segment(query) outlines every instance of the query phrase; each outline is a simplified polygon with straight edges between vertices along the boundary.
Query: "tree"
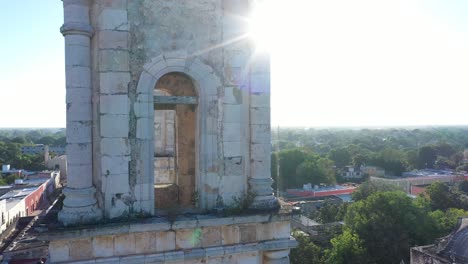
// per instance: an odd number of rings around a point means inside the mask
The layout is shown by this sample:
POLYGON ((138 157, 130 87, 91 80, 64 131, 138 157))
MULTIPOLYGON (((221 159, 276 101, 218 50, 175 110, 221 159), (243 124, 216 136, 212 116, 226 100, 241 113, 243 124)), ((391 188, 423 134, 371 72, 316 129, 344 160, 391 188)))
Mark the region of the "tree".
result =
POLYGON ((377 192, 395 191, 399 190, 398 188, 393 185, 372 181, 366 181, 357 188, 351 195, 353 200, 356 201, 364 200, 365 199, 371 195, 377 192))
POLYGON ((441 237, 449 234, 456 227, 459 218, 466 217, 468 216, 468 212, 462 209, 450 208, 445 211, 437 210, 429 213, 429 215, 435 223, 436 227, 436 237, 441 237))
POLYGON ((346 226, 353 233, 357 234, 362 241, 372 261, 376 263, 398 263, 402 260, 409 263, 409 250, 411 246, 424 244, 430 242, 433 238, 433 234, 426 231, 434 229, 433 223, 424 210, 412 203, 412 200, 404 192, 398 191, 392 192, 377 192, 372 194, 365 199, 356 202, 349 206, 345 219, 346 226))
POLYGON ((433 182, 427 189, 427 193, 429 196, 430 202, 430 207, 434 210, 440 210, 444 211, 450 208, 461 208, 460 202, 456 194, 454 194, 446 184, 439 182, 433 182))
POLYGON ((341 264, 356 264, 369 263, 369 257, 367 251, 363 245, 363 241, 360 239, 358 235, 353 233, 349 230, 345 229, 343 233, 336 237, 331 239, 332 248, 325 250, 325 256, 324 258, 326 263, 341 264))
POLYGON ((330 160, 334 161, 335 165, 339 168, 341 168, 345 166, 350 164, 352 160, 352 158, 350 154, 347 149, 343 148, 337 148, 333 149, 329 152, 328 157, 330 160))
POLYGON ((437 158, 436 150, 431 146, 424 146, 419 149, 418 156, 418 167, 421 168, 433 168, 435 162, 437 158))
POLYGON ((459 190, 465 193, 466 194, 468 194, 468 180, 463 180, 465 181, 460 182, 458 186, 459 190))
POLYGON ((335 175, 333 168, 333 162, 328 159, 322 158, 318 158, 316 155, 315 157, 311 157, 303 162, 297 167, 297 171, 296 173, 298 180, 300 184, 311 183, 315 185, 322 184, 322 183, 327 184, 331 184, 336 182, 335 175))
POLYGON ((290 256, 290 260, 292 264, 316 264, 327 263, 322 261, 322 249, 317 245, 312 242, 309 237, 300 231, 293 232, 293 236, 299 244, 296 248, 291 249, 290 256))

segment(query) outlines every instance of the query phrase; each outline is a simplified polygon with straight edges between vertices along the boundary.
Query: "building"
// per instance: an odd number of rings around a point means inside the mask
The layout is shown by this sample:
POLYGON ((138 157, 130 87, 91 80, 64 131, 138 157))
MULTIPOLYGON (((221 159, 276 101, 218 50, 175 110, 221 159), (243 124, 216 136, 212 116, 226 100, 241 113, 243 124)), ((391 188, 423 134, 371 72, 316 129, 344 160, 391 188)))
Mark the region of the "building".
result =
POLYGON ((256 54, 252 41, 247 38, 248 29, 244 17, 248 17, 257 2, 248 0, 170 1, 112 1, 64 0, 64 24, 61 29, 65 39, 66 54, 67 124, 67 185, 64 189, 63 207, 54 223, 47 222, 48 230, 39 237, 49 241, 50 262, 87 263, 99 258, 100 263, 182 262, 187 263, 213 262, 220 263, 288 263, 289 249, 297 244, 290 236, 290 214, 273 195, 270 168, 271 139, 270 132, 270 63, 268 54, 256 54))
POLYGON ((417 194, 424 191, 417 187, 420 186, 429 185, 435 182, 455 183, 464 180, 468 178, 468 177, 464 175, 454 174, 422 174, 415 177, 397 177, 387 178, 371 177, 370 180, 376 182, 393 185, 401 189, 407 193, 412 195, 412 190, 417 194))
POLYGON ((439 264, 468 263, 468 218, 464 218, 459 220, 458 226, 456 227, 454 232, 447 236, 439 239, 433 245, 420 246, 411 248, 410 255, 411 253, 411 264, 424 264, 428 263, 439 264))
POLYGON ((21 153, 23 154, 30 155, 43 154, 47 152, 53 153, 58 156, 66 154, 65 153, 65 147, 55 146, 49 146, 41 144, 35 144, 37 145, 26 146, 22 146, 21 149, 21 153))
POLYGON ((322 187, 316 186, 312 187, 310 184, 306 184, 303 189, 287 189, 286 192, 289 195, 297 197, 301 197, 305 198, 310 197, 324 197, 331 196, 350 195, 357 187, 354 185, 345 185, 323 186, 322 187))
POLYGON ((362 178, 362 174, 361 170, 354 167, 355 166, 348 165, 343 168, 342 177, 347 178, 345 179, 356 178, 362 178))

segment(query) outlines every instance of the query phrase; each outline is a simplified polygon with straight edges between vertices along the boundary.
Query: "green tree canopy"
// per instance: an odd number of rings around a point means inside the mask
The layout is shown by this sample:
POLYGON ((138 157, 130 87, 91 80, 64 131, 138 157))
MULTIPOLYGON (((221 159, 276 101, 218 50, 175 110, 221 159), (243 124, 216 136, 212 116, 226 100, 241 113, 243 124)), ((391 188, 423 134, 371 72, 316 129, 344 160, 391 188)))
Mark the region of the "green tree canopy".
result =
POLYGON ((345 220, 347 227, 353 233, 357 234, 362 240, 364 246, 367 250, 372 262, 385 264, 388 263, 398 263, 402 260, 408 261, 410 247, 417 244, 421 245, 430 242, 434 235, 426 231, 433 229, 433 223, 427 215, 426 211, 415 205, 412 201, 405 193, 398 191, 393 192, 377 192, 372 194, 365 199, 356 202, 348 208, 345 220))

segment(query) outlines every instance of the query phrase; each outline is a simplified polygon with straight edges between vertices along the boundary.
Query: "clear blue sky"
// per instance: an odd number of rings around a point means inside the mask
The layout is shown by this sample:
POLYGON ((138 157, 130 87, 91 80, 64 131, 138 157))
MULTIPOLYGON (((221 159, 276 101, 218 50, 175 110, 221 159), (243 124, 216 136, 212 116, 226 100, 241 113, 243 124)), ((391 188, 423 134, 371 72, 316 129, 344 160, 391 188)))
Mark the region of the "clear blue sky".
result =
MULTIPOLYGON (((272 79, 272 121, 274 125, 289 126, 328 126, 441 125, 468 124, 468 1, 464 0, 310 0, 268 1, 266 23, 262 23, 273 27, 270 36, 265 37, 273 44, 270 48, 273 54, 272 79)), ((0 104, 0 127, 65 127, 65 100, 63 38, 59 32, 62 21, 62 2, 58 0, 3 0, 0 12, 0 22, 3 26, 0 53, 0 87, 2 100, 0 104)))

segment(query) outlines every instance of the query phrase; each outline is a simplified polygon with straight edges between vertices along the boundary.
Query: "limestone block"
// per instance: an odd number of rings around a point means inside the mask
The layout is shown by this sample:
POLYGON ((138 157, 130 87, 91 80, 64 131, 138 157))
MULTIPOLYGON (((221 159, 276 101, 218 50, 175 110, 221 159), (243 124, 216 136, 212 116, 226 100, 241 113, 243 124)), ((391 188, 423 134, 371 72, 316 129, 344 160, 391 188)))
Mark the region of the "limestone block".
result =
POLYGON ((67 163, 70 164, 85 164, 89 163, 91 155, 92 155, 92 148, 91 143, 82 143, 78 144, 74 143, 68 143, 66 146, 67 159, 67 163))
POLYGON ((213 96, 217 95, 218 88, 221 87, 221 84, 217 78, 205 78, 200 80, 200 87, 203 87, 207 89, 203 91, 205 96, 213 96))
POLYGON ((245 224, 243 225, 239 225, 240 237, 240 242, 243 243, 247 243, 256 241, 257 239, 256 234, 257 236, 256 229, 256 224, 245 224))
POLYGON ((227 158, 239 156, 243 155, 242 154, 242 145, 243 147, 242 141, 223 141, 223 149, 224 157, 227 158))
POLYGON ((127 95, 101 95, 100 98, 100 113, 103 114, 129 114, 129 99, 127 95))
POLYGON ((69 4, 65 6, 64 7, 64 18, 66 18, 66 22, 74 22, 79 23, 84 21, 88 21, 89 17, 88 12, 89 12, 89 8, 85 5, 76 4, 72 3, 74 4, 69 4))
POLYGON ((201 246, 206 248, 207 247, 221 246, 222 242, 221 231, 221 227, 217 226, 219 227, 206 227, 202 228, 202 237, 201 246))
POLYGON ((105 191, 109 192, 113 194, 122 194, 129 193, 129 178, 128 173, 126 174, 123 173, 119 174, 114 174, 104 175, 105 179, 106 180, 102 179, 103 183, 105 182, 105 191))
POLYGON ((237 47, 231 46, 225 49, 225 65, 230 65, 228 66, 235 67, 244 68, 249 64, 250 56, 246 51, 248 49, 241 49, 244 47, 237 47))
POLYGON ((89 67, 66 65, 66 85, 67 87, 78 88, 90 88, 91 86, 91 71, 89 67))
POLYGON ((93 253, 92 244, 91 239, 89 238, 87 239, 81 239, 73 240, 69 241, 70 251, 70 259, 75 260, 86 259, 91 257, 93 253))
POLYGON ((187 249, 199 247, 201 246, 202 236, 202 229, 198 228, 194 229, 182 229, 176 230, 176 249, 187 249))
POLYGON ((51 241, 49 245, 49 252, 50 258, 52 262, 57 262, 68 261, 70 256, 69 255, 69 247, 67 241, 57 240, 53 241, 51 241))
POLYGON ((245 132, 244 126, 240 123, 223 123, 223 141, 241 141, 246 137, 245 132))
POLYGON ((145 71, 141 73, 137 86, 137 93, 153 94, 153 90, 157 81, 152 75, 145 71))
POLYGON ((149 118, 139 118, 137 121, 137 132, 136 130, 137 138, 140 139, 153 139, 153 135, 152 135, 150 127, 153 126, 153 120, 149 118))
POLYGON ((128 72, 129 70, 129 52, 124 50, 100 50, 99 54, 100 70, 101 71, 115 71, 128 72))
POLYGON ((89 67, 90 65, 90 58, 89 54, 90 46, 88 42, 88 44, 84 46, 80 45, 74 45, 68 44, 66 41, 65 48, 65 62, 66 66, 78 66, 89 67))
POLYGON ((250 146, 251 152, 251 159, 256 160, 264 160, 269 158, 271 154, 271 144, 261 143, 259 144, 251 144, 250 146))
POLYGON ((99 1, 99 3, 103 8, 110 9, 123 9, 127 7, 127 0, 103 0, 99 1))
POLYGON ((251 173, 254 178, 265 176, 270 176, 271 174, 271 164, 270 159, 267 159, 263 160, 252 160, 251 163, 251 173))
POLYGON ((119 256, 127 255, 136 253, 136 249, 135 234, 130 233, 128 234, 121 234, 115 235, 114 240, 114 255, 119 256))
POLYGON ((82 180, 87 176, 92 175, 92 167, 91 163, 87 163, 89 164, 68 164, 67 169, 67 174, 69 175, 67 178, 67 183, 69 186, 73 186, 75 188, 86 187, 90 187, 91 183, 87 183, 86 180, 82 180))
POLYGON ((275 231, 275 227, 273 224, 269 223, 258 223, 257 226, 256 230, 257 232, 257 239, 258 241, 262 241, 274 239, 275 231))
POLYGON ((71 45, 86 46, 90 46, 90 39, 88 36, 82 35, 76 35, 70 34, 72 35, 67 35, 67 37, 65 39, 65 45, 71 45))
POLYGON ((101 126, 101 136, 111 138, 123 138, 128 137, 129 129, 129 115, 104 114, 100 116, 101 126))
POLYGON ((67 143, 91 143, 91 139, 92 123, 91 121, 68 121, 66 126, 67 128, 67 143))
POLYGON ((240 233, 239 226, 235 225, 225 225, 227 226, 222 226, 222 245, 226 245, 237 244, 240 242, 240 233))
POLYGON ((255 74, 269 74, 270 72, 270 55, 268 54, 262 54, 258 53, 253 57, 251 59, 251 72, 255 74))
POLYGON ((269 124, 263 124, 261 125, 257 124, 252 124, 250 125, 251 129, 251 142, 254 143, 261 143, 270 144, 271 142, 271 129, 269 124))
POLYGON ((224 88, 224 92, 223 101, 224 104, 242 104, 242 91, 236 86, 229 86, 224 88))
POLYGON ((265 107, 269 108, 270 106, 270 95, 268 94, 251 94, 250 97, 250 106, 253 107, 265 107))
POLYGON ((289 221, 284 221, 282 222, 277 222, 273 223, 275 231, 275 234, 274 239, 278 239, 289 238, 291 234, 291 226, 289 221))
POLYGON ((100 86, 100 93, 103 94, 117 94, 128 93, 128 85, 130 82, 130 73, 128 72, 101 72, 100 74, 99 72, 100 86))
POLYGON ((74 102, 81 102, 86 103, 91 102, 91 96, 92 93, 91 89, 85 88, 74 88, 68 87, 66 90, 66 101, 67 103, 74 102))
POLYGON ((269 73, 258 73, 254 74, 251 74, 250 84, 251 92, 251 93, 256 94, 256 93, 263 94, 269 94, 270 92, 270 77, 269 73))
POLYGON ((152 250, 156 249, 156 244, 155 233, 153 232, 143 232, 141 233, 135 233, 135 243, 136 252, 137 254, 146 253, 150 253, 153 251, 152 250))
POLYGON ((98 34, 98 45, 100 49, 127 49, 128 47, 129 38, 130 36, 128 32, 124 31, 110 31, 106 30, 104 31, 100 31, 98 34))
POLYGON ((248 68, 238 67, 226 67, 224 68, 226 85, 230 85, 238 87, 242 91, 247 91, 250 83, 249 79, 249 75, 248 68))
POLYGON ((224 203, 229 206, 230 204, 231 206, 234 201, 234 197, 238 198, 244 195, 246 184, 246 178, 242 175, 238 175, 240 176, 226 176, 222 177, 220 187, 221 191, 220 192, 222 195, 224 203))
POLYGON ((154 192, 154 189, 153 184, 149 183, 139 183, 134 186, 134 189, 136 193, 135 195, 138 201, 139 200, 151 200, 151 198, 154 202, 154 197, 152 193, 154 192))
POLYGON ((151 118, 151 114, 154 110, 153 106, 150 103, 146 102, 138 102, 134 103, 134 113, 137 118, 151 118))
POLYGON ((254 264, 261 263, 261 258, 258 254, 257 252, 253 252, 249 253, 245 253, 238 256, 237 263, 248 264, 254 264))
MULTIPOLYGON (((126 156, 130 154, 130 150, 127 138, 102 138, 101 141, 101 154, 107 156, 126 156)), ((68 126, 67 129, 68 131, 68 126)))
POLYGON ((66 115, 67 122, 70 121, 91 121, 92 119, 92 109, 91 102, 69 102, 71 103, 67 103, 67 117, 66 115))
POLYGON ((127 174, 128 176, 128 163, 130 159, 128 156, 119 156, 121 157, 115 156, 111 157, 107 156, 101 156, 101 171, 102 175, 110 175, 112 174, 116 175, 123 174, 127 174))
POLYGON ((224 104, 223 107, 223 122, 228 123, 241 123, 244 119, 242 105, 238 105, 224 104))
POLYGON ((244 159, 241 157, 230 157, 224 159, 224 175, 230 176, 235 175, 233 176, 244 175, 244 168, 245 164, 244 163, 244 159))
POLYGON ((112 236, 96 236, 95 238, 94 236, 92 243, 93 253, 93 257, 109 257, 113 256, 114 244, 114 237, 112 236))
POLYGON ((119 30, 123 31, 128 30, 127 11, 123 9, 113 9, 105 8, 107 9, 103 9, 98 19, 98 25, 99 29, 106 30, 119 30))
POLYGON ((156 235, 156 240, 157 250, 158 252, 171 251, 176 249, 176 235, 174 231, 167 231, 163 232, 158 232, 156 235))
POLYGON ((251 124, 269 124, 270 122, 270 108, 268 107, 252 107, 250 108, 251 124))

